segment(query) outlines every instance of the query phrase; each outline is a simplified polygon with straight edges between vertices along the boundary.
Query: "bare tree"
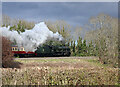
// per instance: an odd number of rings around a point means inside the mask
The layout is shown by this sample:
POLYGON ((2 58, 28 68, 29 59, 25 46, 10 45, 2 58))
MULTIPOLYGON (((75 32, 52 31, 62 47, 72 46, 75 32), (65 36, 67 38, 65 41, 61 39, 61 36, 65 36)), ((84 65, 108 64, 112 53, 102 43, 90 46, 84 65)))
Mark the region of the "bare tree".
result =
POLYGON ((97 52, 98 50, 98 55, 101 60, 105 63, 113 63, 113 64, 117 63, 118 51, 118 19, 116 18, 114 18, 108 15, 102 14, 101 14, 96 17, 92 17, 89 22, 88 28, 92 30, 88 32, 87 31, 85 38, 86 36, 87 41, 93 41, 95 47, 96 45, 98 49, 97 52))
POLYGON ((2 18, 2 22, 3 26, 7 26, 6 27, 10 25, 11 24, 11 20, 9 16, 5 15, 3 15, 2 18))

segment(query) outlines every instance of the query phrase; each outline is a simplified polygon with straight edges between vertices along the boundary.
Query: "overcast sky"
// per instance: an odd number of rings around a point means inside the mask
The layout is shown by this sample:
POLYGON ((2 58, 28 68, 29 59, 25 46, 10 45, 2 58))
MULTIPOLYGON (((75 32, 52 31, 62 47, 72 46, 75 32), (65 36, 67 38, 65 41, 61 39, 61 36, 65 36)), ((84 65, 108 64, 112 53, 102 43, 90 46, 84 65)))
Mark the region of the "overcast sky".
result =
POLYGON ((40 22, 38 21, 51 20, 53 21, 58 20, 65 20, 65 21, 73 26, 80 26, 84 25, 88 21, 91 16, 96 16, 101 13, 104 13, 114 17, 117 17, 118 15, 118 3, 112 2, 70 2, 51 2, 3 2, 2 4, 2 8, 3 14, 5 14, 13 18, 20 18, 31 21, 40 22))

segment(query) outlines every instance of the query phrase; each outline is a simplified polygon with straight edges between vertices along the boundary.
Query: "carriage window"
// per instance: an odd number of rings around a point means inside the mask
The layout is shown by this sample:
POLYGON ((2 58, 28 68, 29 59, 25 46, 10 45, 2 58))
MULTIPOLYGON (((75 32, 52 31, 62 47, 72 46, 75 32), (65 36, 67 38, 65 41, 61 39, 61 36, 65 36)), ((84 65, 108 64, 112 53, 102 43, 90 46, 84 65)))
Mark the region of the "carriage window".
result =
POLYGON ((16 51, 19 49, 15 48, 15 52, 16 51))
POLYGON ((23 48, 19 49, 22 51, 23 51, 23 48))
POLYGON ((12 51, 14 51, 14 48, 12 48, 12 51))

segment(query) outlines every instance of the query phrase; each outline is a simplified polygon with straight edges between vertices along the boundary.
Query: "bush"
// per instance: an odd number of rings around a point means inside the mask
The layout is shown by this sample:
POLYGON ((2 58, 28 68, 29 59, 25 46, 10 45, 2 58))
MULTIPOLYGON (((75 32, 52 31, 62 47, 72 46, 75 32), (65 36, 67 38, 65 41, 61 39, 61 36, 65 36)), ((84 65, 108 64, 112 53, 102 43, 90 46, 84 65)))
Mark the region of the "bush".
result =
POLYGON ((6 67, 4 68, 9 67, 11 67, 13 63, 13 61, 14 61, 12 56, 13 56, 11 49, 11 44, 10 40, 6 39, 8 38, 2 37, 2 67, 6 67))
POLYGON ((16 62, 14 61, 12 52, 11 48, 13 48, 11 46, 12 42, 8 39, 4 37, 2 37, 2 67, 5 68, 20 68, 20 65, 23 63, 16 62))

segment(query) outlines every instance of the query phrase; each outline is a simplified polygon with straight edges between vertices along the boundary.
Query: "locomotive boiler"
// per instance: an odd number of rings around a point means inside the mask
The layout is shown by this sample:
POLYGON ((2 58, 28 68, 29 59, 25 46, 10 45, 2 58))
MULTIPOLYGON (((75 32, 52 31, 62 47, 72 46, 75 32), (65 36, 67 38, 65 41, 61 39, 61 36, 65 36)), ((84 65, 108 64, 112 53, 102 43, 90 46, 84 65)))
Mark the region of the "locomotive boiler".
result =
POLYGON ((70 54, 70 48, 66 46, 52 46, 46 45, 44 46, 39 46, 35 52, 37 55, 38 56, 70 56, 71 52, 70 54))

